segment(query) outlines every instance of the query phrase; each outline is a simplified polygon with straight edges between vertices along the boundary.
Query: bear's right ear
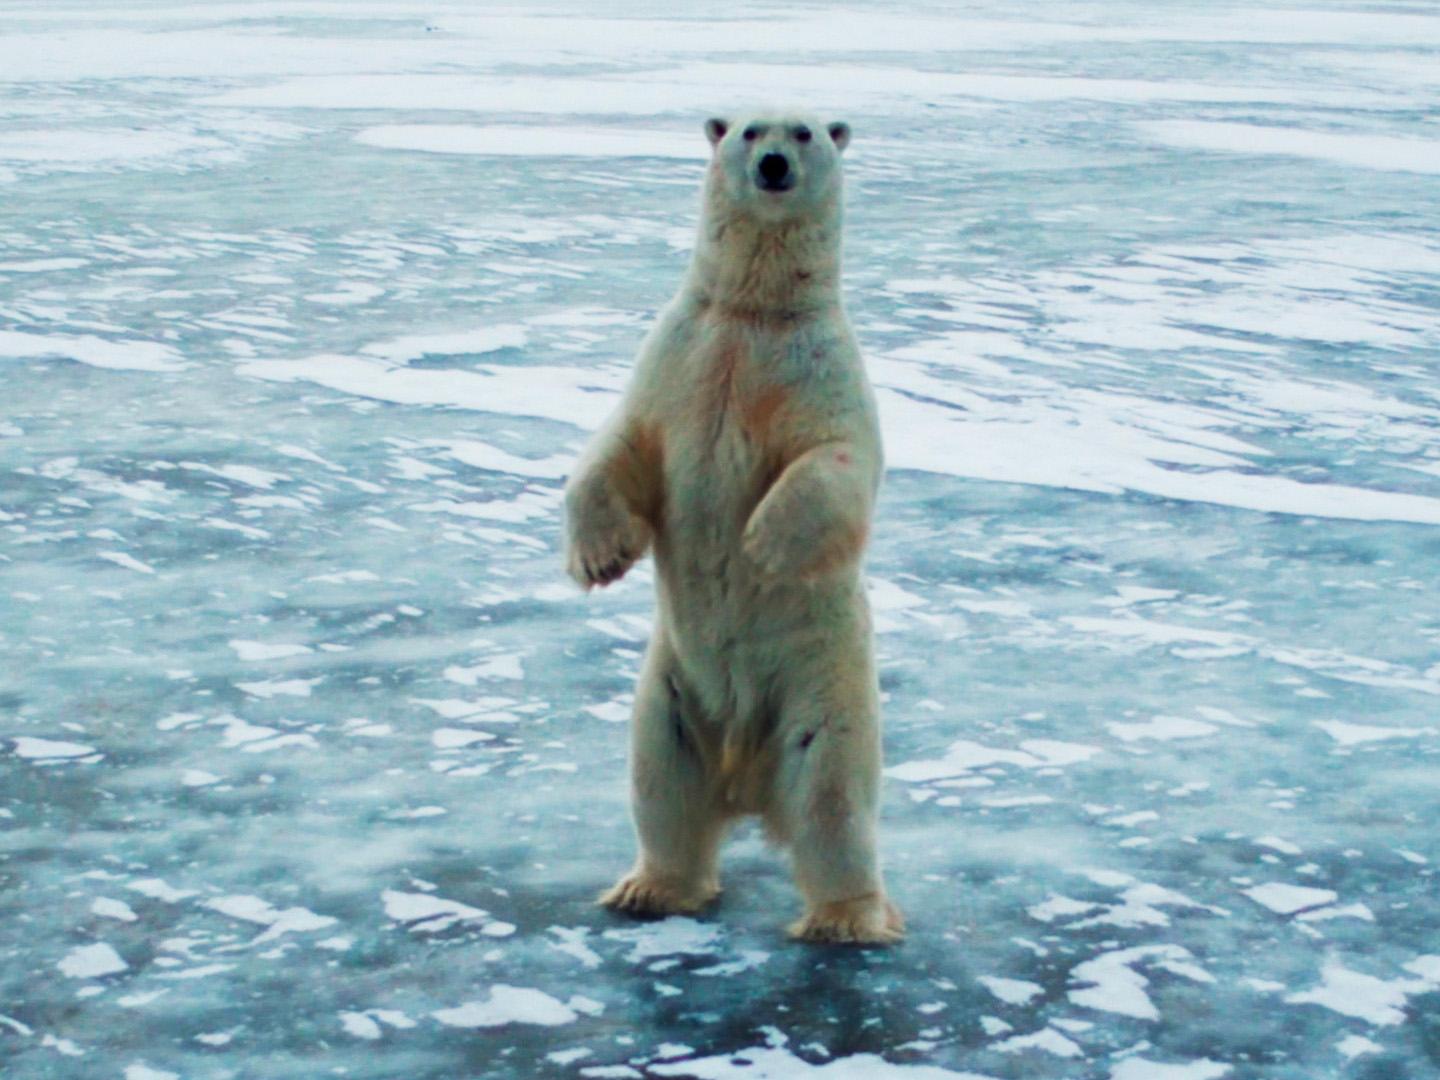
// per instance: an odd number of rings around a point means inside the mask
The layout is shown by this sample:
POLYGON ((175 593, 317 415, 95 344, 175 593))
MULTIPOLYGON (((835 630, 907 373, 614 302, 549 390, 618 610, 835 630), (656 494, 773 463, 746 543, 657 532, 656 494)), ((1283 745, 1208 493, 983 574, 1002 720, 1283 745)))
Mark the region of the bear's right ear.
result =
POLYGON ((720 118, 710 118, 705 123, 705 133, 711 145, 715 146, 723 139, 729 128, 729 122, 720 118))

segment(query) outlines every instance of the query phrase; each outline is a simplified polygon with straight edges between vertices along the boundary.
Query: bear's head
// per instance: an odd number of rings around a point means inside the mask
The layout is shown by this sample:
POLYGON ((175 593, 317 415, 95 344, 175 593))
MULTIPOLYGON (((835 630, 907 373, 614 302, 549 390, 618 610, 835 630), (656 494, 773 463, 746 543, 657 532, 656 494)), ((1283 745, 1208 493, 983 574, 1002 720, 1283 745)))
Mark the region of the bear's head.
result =
POLYGON ((841 184, 840 155, 850 139, 850 127, 842 121, 824 124, 806 115, 765 113, 733 119, 712 118, 705 123, 705 132, 714 150, 709 185, 731 210, 751 213, 760 220, 775 221, 810 216, 836 206, 841 184))

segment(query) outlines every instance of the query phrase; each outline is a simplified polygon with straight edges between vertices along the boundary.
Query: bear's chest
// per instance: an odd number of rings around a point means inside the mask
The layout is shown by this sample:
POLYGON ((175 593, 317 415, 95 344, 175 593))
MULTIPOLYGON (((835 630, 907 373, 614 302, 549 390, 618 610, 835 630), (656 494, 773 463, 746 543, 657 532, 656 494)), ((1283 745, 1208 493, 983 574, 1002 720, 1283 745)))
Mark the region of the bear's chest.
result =
POLYGON ((673 396, 674 410, 665 421, 667 452, 676 473, 667 477, 672 495, 713 510, 734 505, 747 512, 796 452, 796 413, 804 390, 787 371, 788 342, 783 336, 735 328, 724 328, 698 338, 684 366, 684 375, 673 396))

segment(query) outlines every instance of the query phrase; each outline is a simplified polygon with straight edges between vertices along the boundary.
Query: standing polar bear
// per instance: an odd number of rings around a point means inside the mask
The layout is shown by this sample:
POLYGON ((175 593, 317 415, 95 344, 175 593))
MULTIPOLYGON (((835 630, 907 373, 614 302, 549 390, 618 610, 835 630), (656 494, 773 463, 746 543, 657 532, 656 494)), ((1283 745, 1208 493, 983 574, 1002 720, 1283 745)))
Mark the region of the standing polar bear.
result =
POLYGON ((886 897, 877 863, 875 830, 881 761, 879 708, 870 619, 860 566, 883 466, 876 409, 840 296, 841 155, 850 137, 848 125, 770 114, 705 124, 714 152, 706 175, 700 235, 688 276, 643 344, 625 399, 583 454, 566 488, 569 573, 586 589, 616 581, 653 546, 659 584, 656 622, 636 694, 630 761, 633 815, 641 850, 633 869, 599 899, 612 909, 645 915, 694 912, 719 893, 718 848, 731 819, 759 814, 771 839, 789 845, 806 909, 790 932, 810 941, 889 943, 903 935, 902 917, 886 897))

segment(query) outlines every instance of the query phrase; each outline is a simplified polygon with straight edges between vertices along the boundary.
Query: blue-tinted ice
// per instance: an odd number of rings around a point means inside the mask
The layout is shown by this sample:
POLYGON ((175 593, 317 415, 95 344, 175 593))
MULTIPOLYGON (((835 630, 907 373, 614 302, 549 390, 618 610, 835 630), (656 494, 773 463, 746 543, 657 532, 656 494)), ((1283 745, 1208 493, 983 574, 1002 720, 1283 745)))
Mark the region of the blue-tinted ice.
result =
POLYGON ((1132 1079, 1431 1077, 1440 1069, 1440 318, 1440 17, 1431 5, 1126 3, 813 8, 750 4, 719 20, 646 4, 496 11, 461 2, 106 3, 0 3, 0 1073, 10 1078, 899 1077, 1132 1079), (724 902, 700 919, 628 924, 590 903, 631 858, 623 769, 628 698, 648 629, 650 570, 588 598, 561 577, 558 487, 579 444, 610 407, 644 329, 683 271, 695 222, 706 116, 751 98, 802 102, 851 122, 846 292, 880 397, 891 464, 870 559, 888 727, 884 832, 891 885, 912 921, 908 942, 892 952, 816 951, 782 937, 797 902, 781 859, 743 829, 727 853, 724 902))

